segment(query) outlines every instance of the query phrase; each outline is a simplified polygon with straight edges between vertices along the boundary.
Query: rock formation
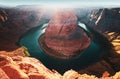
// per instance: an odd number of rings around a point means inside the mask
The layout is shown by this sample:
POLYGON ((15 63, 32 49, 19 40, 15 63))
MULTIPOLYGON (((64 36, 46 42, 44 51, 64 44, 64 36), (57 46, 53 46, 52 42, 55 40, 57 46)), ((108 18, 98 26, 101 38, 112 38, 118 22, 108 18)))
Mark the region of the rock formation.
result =
POLYGON ((98 77, 94 75, 89 75, 85 73, 84 74, 80 74, 77 72, 73 70, 72 69, 67 71, 62 75, 58 73, 58 72, 54 70, 50 70, 43 65, 40 61, 34 58, 30 57, 23 57, 19 55, 20 56, 11 56, 11 57, 7 55, 0 55, 0 79, 119 79, 120 77, 120 72, 118 72, 113 76, 112 76, 108 73, 110 72, 104 71, 100 77, 98 77))
POLYGON ((46 68, 41 62, 34 58, 27 57, 17 56, 13 56, 12 58, 8 56, 4 55, 0 55, 0 79, 60 79, 62 76, 55 71, 52 71, 46 68), (3 75, 5 76, 2 76, 3 75))
POLYGON ((61 10, 55 13, 55 14, 49 22, 47 28, 46 26, 45 35, 45 43, 47 46, 49 48, 63 55, 63 57, 66 56, 66 58, 72 57, 78 55, 80 51, 81 51, 88 47, 90 43, 90 39, 87 35, 84 30, 79 27, 77 23, 77 18, 73 11, 69 10, 64 11, 64 10, 65 9, 61 10))

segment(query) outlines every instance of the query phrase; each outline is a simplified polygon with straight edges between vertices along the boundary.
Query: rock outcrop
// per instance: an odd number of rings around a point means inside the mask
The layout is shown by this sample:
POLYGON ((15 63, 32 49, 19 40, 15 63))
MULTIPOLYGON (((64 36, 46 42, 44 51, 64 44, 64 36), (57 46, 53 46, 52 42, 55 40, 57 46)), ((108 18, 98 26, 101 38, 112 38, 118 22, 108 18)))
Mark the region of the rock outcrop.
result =
POLYGON ((45 43, 47 46, 49 48, 57 52, 62 55, 64 55, 60 57, 62 57, 66 56, 66 58, 72 57, 78 55, 78 52, 83 50, 88 47, 90 43, 90 39, 83 29, 82 29, 79 27, 77 22, 78 22, 77 18, 73 11, 69 10, 64 11, 64 10, 65 9, 61 10, 55 13, 55 14, 49 22, 47 28, 46 26, 45 35, 45 43))
POLYGON ((119 79, 120 77, 120 72, 118 72, 112 76, 108 73, 110 72, 104 71, 100 77, 98 77, 94 75, 89 75, 85 73, 81 74, 80 74, 77 72, 73 70, 72 69, 67 71, 62 75, 58 73, 58 72, 54 70, 50 70, 43 65, 40 61, 34 58, 30 57, 14 56, 11 57, 6 55, 0 55, 0 79, 119 79))
POLYGON ((4 55, 0 55, 0 72, 1 70, 0 75, 1 75, 0 79, 61 79, 62 77, 58 72, 54 71, 52 71, 48 69, 38 60, 34 58, 27 57, 17 56, 12 57, 12 58, 8 56, 4 55), (2 76, 3 75, 5 76, 2 76))

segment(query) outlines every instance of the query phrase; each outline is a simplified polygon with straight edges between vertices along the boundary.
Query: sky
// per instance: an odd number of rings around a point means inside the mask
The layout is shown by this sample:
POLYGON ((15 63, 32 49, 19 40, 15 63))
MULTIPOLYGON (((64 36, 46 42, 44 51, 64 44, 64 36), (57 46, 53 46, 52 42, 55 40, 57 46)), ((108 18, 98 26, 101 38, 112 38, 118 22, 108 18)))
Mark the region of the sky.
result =
POLYGON ((107 7, 105 6, 110 7, 120 7, 120 0, 0 0, 0 5, 10 6, 25 5, 42 5, 56 7, 74 7, 89 6, 100 6, 107 7))

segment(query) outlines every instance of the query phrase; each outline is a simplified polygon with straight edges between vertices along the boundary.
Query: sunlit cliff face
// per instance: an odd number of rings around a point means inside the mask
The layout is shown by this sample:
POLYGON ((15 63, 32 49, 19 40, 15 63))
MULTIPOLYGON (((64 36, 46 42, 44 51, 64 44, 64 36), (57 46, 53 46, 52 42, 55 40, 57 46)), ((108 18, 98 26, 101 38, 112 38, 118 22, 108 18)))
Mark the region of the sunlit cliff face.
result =
POLYGON ((57 11, 49 22, 47 27, 46 28, 44 38, 45 36, 44 40, 45 38, 45 43, 46 47, 55 52, 49 52, 49 49, 48 52, 45 52, 52 56, 60 58, 67 58, 74 57, 80 54, 80 50, 81 51, 85 49, 89 46, 90 42, 90 38, 87 35, 84 30, 79 27, 78 24, 77 18, 73 11, 72 10, 68 10, 64 9, 63 10, 57 11))

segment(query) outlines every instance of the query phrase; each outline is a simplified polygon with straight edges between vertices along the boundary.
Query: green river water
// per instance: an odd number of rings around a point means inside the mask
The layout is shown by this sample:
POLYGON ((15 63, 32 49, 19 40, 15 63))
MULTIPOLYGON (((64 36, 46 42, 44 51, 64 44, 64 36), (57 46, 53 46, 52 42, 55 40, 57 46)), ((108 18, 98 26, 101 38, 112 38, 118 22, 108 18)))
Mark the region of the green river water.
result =
POLYGON ((92 39, 90 46, 85 50, 80 53, 80 55, 75 58, 69 59, 59 59, 48 56, 46 53, 44 53, 39 44, 39 37, 44 33, 45 29, 45 28, 47 25, 48 24, 44 24, 37 27, 33 28, 27 32, 27 33, 22 36, 19 42, 20 45, 23 46, 27 47, 29 52, 32 58, 33 57, 34 57, 38 59, 47 67, 51 69, 55 69, 56 70, 59 72, 63 73, 65 71, 69 69, 73 69, 77 70, 81 68, 97 61, 100 60, 100 56, 103 52, 104 54, 104 46, 103 46, 99 44, 103 41, 104 43, 104 40, 102 38, 104 37, 99 37, 99 35, 93 33, 91 32, 94 32, 89 29, 83 24, 79 22, 78 25, 80 25, 83 29, 87 31, 88 33, 93 34, 92 36, 94 36, 93 38, 92 39), (96 39, 96 38, 100 38, 103 40, 101 42, 101 39, 99 43, 99 39, 97 42, 96 39), (98 35, 97 36, 95 36, 94 35, 98 35))

